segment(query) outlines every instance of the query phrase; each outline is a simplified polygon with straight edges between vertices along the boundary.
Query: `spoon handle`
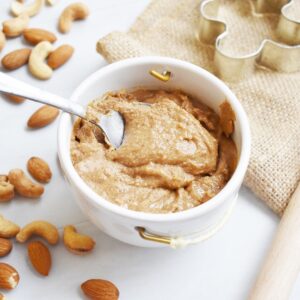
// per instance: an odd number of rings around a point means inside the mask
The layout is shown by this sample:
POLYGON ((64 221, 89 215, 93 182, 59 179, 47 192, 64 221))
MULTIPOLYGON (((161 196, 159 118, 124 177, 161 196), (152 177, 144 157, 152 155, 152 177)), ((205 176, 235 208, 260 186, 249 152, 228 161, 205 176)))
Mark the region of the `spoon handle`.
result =
POLYGON ((66 112, 80 117, 85 119, 85 108, 77 103, 73 102, 62 97, 39 89, 5 74, 2 72, 0 72, 0 92, 22 97, 33 101, 45 104, 56 107, 66 112))

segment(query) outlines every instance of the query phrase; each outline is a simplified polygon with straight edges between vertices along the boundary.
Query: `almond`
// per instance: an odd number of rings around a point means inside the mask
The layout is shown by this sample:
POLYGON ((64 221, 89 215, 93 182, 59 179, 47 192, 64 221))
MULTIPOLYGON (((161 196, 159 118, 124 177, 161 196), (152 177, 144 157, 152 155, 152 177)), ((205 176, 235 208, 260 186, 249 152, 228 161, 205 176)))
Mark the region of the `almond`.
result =
POLYGON ((29 119, 27 123, 28 127, 33 128, 40 128, 45 126, 51 123, 55 120, 59 113, 59 110, 56 108, 50 106, 44 105, 33 114, 29 119))
POLYGON ((31 28, 29 29, 25 29, 23 33, 25 40, 31 44, 36 45, 41 42, 43 41, 47 41, 51 43, 54 43, 57 39, 55 35, 51 32, 43 29, 31 28))
POLYGON ((0 293, 0 300, 6 300, 6 299, 4 295, 0 293))
POLYGON ((39 241, 33 241, 28 244, 28 255, 31 262, 36 271, 40 274, 47 277, 51 268, 51 255, 49 250, 46 245, 39 241))
POLYGON ((31 54, 31 49, 27 48, 23 48, 11 52, 4 56, 1 61, 4 68, 8 70, 14 70, 19 68, 24 65, 28 63, 30 54, 31 54))
POLYGON ((2 238, 0 238, 0 257, 3 257, 7 255, 11 252, 12 248, 12 242, 10 240, 2 238))
POLYGON ((71 57, 73 55, 74 49, 72 46, 68 45, 63 45, 59 47, 49 55, 48 60, 48 64, 52 69, 56 69, 58 68, 67 62, 71 57))
POLYGON ((84 282, 81 286, 81 288, 84 293, 88 298, 96 300, 98 299, 101 300, 118 300, 119 296, 119 291, 117 287, 112 283, 106 280, 98 279, 91 279, 84 282))
POLYGON ((5 263, 0 263, 0 289, 9 289, 7 290, 13 289, 18 285, 19 281, 19 275, 15 268, 5 263))
POLYGON ((17 104, 23 103, 25 99, 22 97, 14 95, 8 94, 6 94, 6 98, 12 102, 13 102, 17 104))
POLYGON ((48 164, 42 159, 38 157, 31 157, 28 161, 27 163, 27 167, 28 171, 34 179, 40 182, 44 183, 48 183, 50 180, 52 176, 52 173, 48 164))

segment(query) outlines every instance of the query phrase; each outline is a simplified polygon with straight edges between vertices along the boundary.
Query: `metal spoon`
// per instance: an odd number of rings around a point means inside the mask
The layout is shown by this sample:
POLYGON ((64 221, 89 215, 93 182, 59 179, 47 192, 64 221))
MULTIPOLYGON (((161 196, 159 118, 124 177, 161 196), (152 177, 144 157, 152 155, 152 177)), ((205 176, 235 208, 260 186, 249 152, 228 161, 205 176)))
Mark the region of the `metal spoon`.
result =
POLYGON ((86 108, 79 104, 66 99, 62 97, 42 90, 25 83, 12 77, 0 72, 0 92, 22 97, 33 101, 53 106, 60 109, 65 112, 75 115, 83 119, 92 123, 101 129, 107 139, 107 142, 115 148, 119 148, 123 142, 125 126, 123 116, 118 112, 113 110, 107 115, 99 115, 100 122, 96 122, 86 119, 86 108))

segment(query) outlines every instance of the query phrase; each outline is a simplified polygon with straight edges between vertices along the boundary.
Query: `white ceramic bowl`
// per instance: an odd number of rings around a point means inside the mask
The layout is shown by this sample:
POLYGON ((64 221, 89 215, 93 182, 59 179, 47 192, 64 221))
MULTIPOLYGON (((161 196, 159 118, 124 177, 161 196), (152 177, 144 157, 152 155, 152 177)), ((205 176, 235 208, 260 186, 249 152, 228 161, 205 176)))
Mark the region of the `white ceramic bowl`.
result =
POLYGON ((70 156, 70 138, 74 119, 69 115, 65 113, 61 116, 58 133, 58 151, 60 162, 66 178, 75 193, 78 205, 91 221, 103 231, 109 235, 124 242, 135 245, 147 247, 156 247, 164 245, 143 239, 137 232, 136 227, 143 227, 150 233, 171 237, 187 238, 192 235, 196 235, 204 233, 219 226, 237 196, 247 168, 250 152, 250 131, 247 117, 240 103, 235 96, 225 84, 213 75, 199 67, 183 61, 162 57, 142 57, 122 61, 106 66, 90 76, 76 89, 70 100, 86 105, 92 100, 108 91, 118 90, 123 88, 142 87, 173 89, 180 89, 194 96, 218 112, 220 103, 226 100, 230 103, 236 115, 234 139, 238 149, 239 156, 237 168, 232 177, 220 193, 207 202, 197 207, 181 212, 169 214, 154 214, 132 211, 116 205, 96 194, 78 175, 72 164, 70 156), (148 74, 153 69, 158 71, 169 70, 173 73, 171 79, 165 83, 148 74))

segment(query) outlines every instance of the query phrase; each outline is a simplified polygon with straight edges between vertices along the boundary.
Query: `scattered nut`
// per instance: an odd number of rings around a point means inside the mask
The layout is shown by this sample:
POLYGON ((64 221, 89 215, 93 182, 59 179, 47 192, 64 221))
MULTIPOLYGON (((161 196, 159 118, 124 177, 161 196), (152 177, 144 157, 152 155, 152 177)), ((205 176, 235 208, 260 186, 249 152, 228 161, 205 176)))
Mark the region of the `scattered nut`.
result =
POLYGON ((38 198, 42 195, 44 191, 44 187, 40 184, 34 183, 29 179, 21 169, 14 169, 9 172, 8 179, 9 177, 9 182, 14 186, 16 191, 22 196, 28 198, 38 198))
POLYGON ((18 285, 19 281, 19 275, 15 268, 5 263, 0 263, 0 288, 9 290, 13 289, 18 285))
POLYGON ((4 47, 6 43, 6 38, 4 33, 2 32, 4 31, 0 31, 0 53, 4 47))
POLYGON ((81 284, 81 288, 85 295, 89 298, 95 300, 97 299, 102 300, 118 300, 119 298, 119 291, 117 287, 112 283, 110 281, 99 279, 90 279, 81 284))
POLYGON ((31 236, 36 235, 41 237, 45 239, 49 244, 53 245, 57 244, 57 243, 59 239, 59 235, 58 231, 56 227, 50 223, 45 221, 35 221, 28 224, 20 230, 21 231, 17 234, 16 239, 18 242, 23 243, 27 241, 31 236))
POLYGON ((32 51, 29 60, 29 69, 32 75, 39 79, 44 80, 48 79, 52 76, 53 70, 46 64, 45 60, 54 49, 54 47, 51 43, 47 41, 43 41, 36 45, 34 49, 32 51))
POLYGON ((77 233, 77 231, 75 227, 71 225, 67 225, 69 226, 64 227, 64 233, 63 240, 64 238, 64 243, 67 249, 76 254, 82 254, 91 251, 94 247, 95 243, 93 239, 88 236, 77 233))
POLYGON ((14 16, 18 16, 23 13, 25 13, 30 17, 31 17, 37 14, 41 9, 44 3, 44 0, 36 0, 32 3, 27 5, 23 4, 23 1, 16 1, 12 2, 11 7, 11 11, 14 16))
POLYGON ((0 238, 0 257, 3 257, 7 255, 11 252, 13 245, 12 247, 12 242, 10 240, 2 238, 0 238))
POLYGON ((4 95, 6 96, 6 98, 12 102, 16 103, 17 104, 23 103, 25 100, 23 97, 21 97, 9 94, 4 95))
POLYGON ((6 299, 4 295, 0 293, 0 300, 6 300, 6 299))
POLYGON ((45 161, 40 158, 36 157, 32 157, 28 160, 27 165, 27 167, 29 172, 35 180, 36 180, 43 183, 48 183, 50 180, 52 176, 52 173, 49 166, 45 161))
POLYGON ((59 110, 56 108, 50 106, 44 105, 34 113, 32 115, 27 122, 27 126, 31 128, 40 128, 45 126, 53 122, 59 114, 59 110))
POLYGON ((75 3, 71 4, 65 8, 61 15, 59 19, 59 23, 58 27, 60 31, 60 32, 65 33, 69 32, 71 28, 73 20, 77 20, 84 19, 89 15, 89 10, 87 6, 83 3, 79 3, 75 3))
POLYGON ((33 241, 28 244, 28 249, 27 247, 28 252, 28 256, 30 261, 35 269, 38 273, 44 276, 48 276, 49 273, 51 268, 51 255, 49 250, 45 244, 39 241, 33 241))
POLYGON ((48 60, 48 64, 52 69, 56 69, 58 68, 67 62, 71 57, 73 55, 74 49, 72 46, 68 45, 63 45, 59 47, 49 55, 48 60))
POLYGON ((24 30, 23 35, 26 41, 30 43, 31 44, 36 45, 43 41, 47 41, 51 43, 53 43, 55 42, 57 38, 56 37, 52 32, 42 29, 33 28, 29 28, 24 30))
POLYGON ((27 14, 22 14, 17 17, 3 22, 3 31, 6 37, 16 37, 22 34, 22 33, 28 25, 29 23, 29 18, 27 14))
POLYGON ((46 3, 49 5, 54 6, 55 5, 57 1, 55 0, 46 0, 46 3))
POLYGON ((8 70, 14 70, 19 68, 24 65, 28 63, 30 54, 31 53, 31 49, 27 48, 23 48, 11 52, 4 56, 1 61, 4 68, 8 70))
POLYGON ((14 187, 10 182, 6 181, 0 181, 0 202, 5 202, 9 201, 14 198, 14 187))
POLYGON ((6 219, 2 216, 0 214, 0 237, 3 238, 12 238, 16 236, 19 232, 20 231, 20 227, 14 223, 6 219))

